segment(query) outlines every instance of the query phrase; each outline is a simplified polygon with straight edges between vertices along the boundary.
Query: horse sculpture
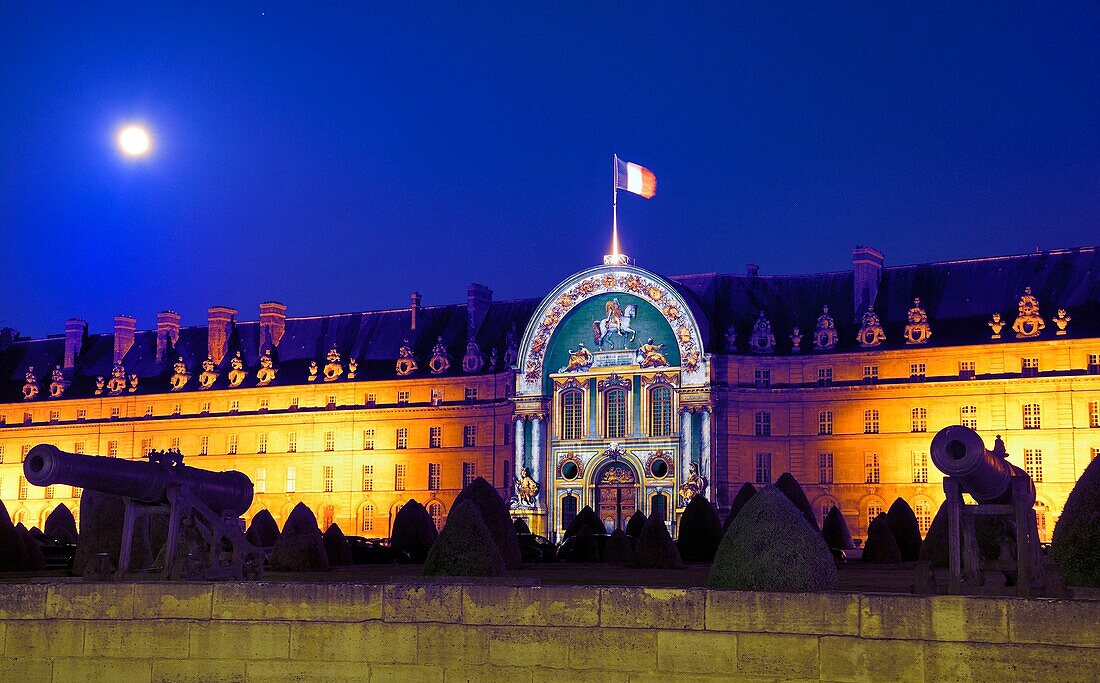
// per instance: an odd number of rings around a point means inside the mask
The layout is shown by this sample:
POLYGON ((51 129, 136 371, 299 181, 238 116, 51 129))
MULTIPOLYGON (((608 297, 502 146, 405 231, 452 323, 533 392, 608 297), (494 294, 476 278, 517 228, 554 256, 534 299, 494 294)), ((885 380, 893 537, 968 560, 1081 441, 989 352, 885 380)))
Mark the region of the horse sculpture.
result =
POLYGON ((609 336, 613 332, 624 338, 628 342, 633 342, 638 332, 631 327, 631 322, 638 312, 635 304, 629 304, 624 307, 620 316, 610 315, 602 320, 593 321, 592 325, 595 345, 601 349, 609 336))

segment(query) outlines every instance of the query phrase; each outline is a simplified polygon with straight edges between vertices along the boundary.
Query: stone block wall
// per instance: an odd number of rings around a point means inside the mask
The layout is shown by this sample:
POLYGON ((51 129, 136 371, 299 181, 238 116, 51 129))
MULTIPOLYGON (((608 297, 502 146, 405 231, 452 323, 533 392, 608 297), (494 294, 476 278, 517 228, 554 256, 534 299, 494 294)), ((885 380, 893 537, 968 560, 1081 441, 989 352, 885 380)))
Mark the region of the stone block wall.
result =
POLYGON ((835 594, 785 594, 654 588, 427 584, 374 585, 303 583, 68 583, 0 584, 0 680, 9 681, 334 681, 678 681, 714 680, 781 681, 1096 681, 1100 671, 1100 602, 968 597, 835 594))

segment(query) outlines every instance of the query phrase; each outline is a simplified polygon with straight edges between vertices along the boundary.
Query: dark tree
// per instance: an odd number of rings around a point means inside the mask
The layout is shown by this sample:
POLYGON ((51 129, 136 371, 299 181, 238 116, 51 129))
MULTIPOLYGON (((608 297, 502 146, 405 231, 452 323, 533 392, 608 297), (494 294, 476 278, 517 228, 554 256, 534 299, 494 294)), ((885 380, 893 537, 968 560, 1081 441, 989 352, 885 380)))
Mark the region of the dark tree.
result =
POLYGON ((576 536, 575 546, 572 555, 572 561, 582 563, 596 563, 601 561, 595 536, 589 526, 582 526, 576 536))
MULTIPOLYGON (((918 560, 931 562, 933 567, 947 567, 949 560, 949 524, 947 506, 945 502, 939 508, 921 545, 918 560)), ((986 516, 978 516, 975 520, 975 532, 980 557, 983 562, 994 560, 1000 556, 1002 539, 1011 532, 1005 520, 986 516)))
POLYGON ((44 535, 54 540, 69 544, 77 544, 77 529, 75 520, 70 510, 63 504, 59 504, 49 515, 44 525, 44 535))
POLYGON ((80 535, 74 559, 73 575, 83 576, 85 566, 95 555, 106 553, 110 559, 111 563, 117 565, 122 541, 125 504, 122 496, 86 489, 82 493, 79 507, 82 532, 80 535))
POLYGON ((632 566, 636 568, 678 569, 683 567, 679 553, 666 527, 665 522, 655 514, 647 520, 634 552, 632 566))
POLYGON ((276 571, 318 571, 328 569, 329 563, 322 537, 314 513, 300 501, 291 512, 274 547, 271 559, 271 568, 276 571))
POLYGON ((26 571, 38 571, 44 569, 45 565, 45 560, 40 545, 34 538, 26 527, 20 523, 15 525, 15 529, 18 534, 23 545, 24 553, 23 553, 21 570, 26 571))
POLYGON ((279 536, 280 532, 278 525, 271 514, 267 509, 261 509, 253 518, 251 523, 246 533, 247 540, 254 546, 265 548, 270 548, 274 546, 279 536))
POLYGON ((0 571, 20 571, 26 563, 26 550, 21 536, 14 526, 2 501, 0 501, 0 571))
POLYGON ((730 525, 740 511, 749 500, 757 493, 757 489, 749 482, 745 482, 739 490, 732 502, 730 508, 723 526, 723 535, 727 531, 730 525))
POLYGON ((1050 554, 1051 558, 1064 570, 1068 585, 1100 587, 1100 458, 1096 458, 1088 466, 1070 493, 1062 514, 1055 526, 1050 554))
POLYGON ((627 535, 635 539, 640 538, 643 529, 647 520, 646 515, 639 510, 636 510, 628 521, 625 531, 627 535))
POLYGON ((430 514, 416 499, 410 499, 401 508, 395 516, 391 533, 390 545, 395 551, 407 553, 413 563, 422 564, 425 560, 438 535, 435 524, 430 514))
POLYGON ((475 502, 470 499, 457 503, 453 506, 444 527, 428 555, 424 565, 424 574, 431 576, 502 576, 506 574, 504 560, 475 502))
POLYGON ((921 536, 918 523, 913 510, 903 498, 899 497, 892 504, 887 513, 887 522, 898 546, 903 561, 916 561, 920 558, 921 536))
POLYGON ((844 516, 834 504, 827 514, 822 527, 822 536, 830 548, 844 550, 853 549, 854 546, 850 532, 844 516))
POLYGON ((586 527, 590 529, 593 534, 606 534, 607 532, 605 525, 591 507, 586 505, 580 510, 563 535, 563 540, 579 533, 581 528, 586 527))
POLYGON ((901 554, 885 514, 880 514, 869 524, 867 537, 862 556, 863 562, 879 564, 893 564, 901 562, 901 554))
POLYGON ((778 479, 775 484, 775 488, 785 495, 805 517, 808 523, 815 531, 819 529, 818 523, 807 498, 799 482, 789 472, 785 472, 778 479))
POLYGON ((513 528, 517 534, 530 534, 531 532, 529 527, 525 520, 521 518, 516 518, 518 519, 513 520, 513 528))
POLYGON ((604 556, 604 561, 609 564, 626 565, 630 564, 633 558, 633 547, 631 543, 631 537, 621 529, 616 529, 610 536, 605 547, 604 556))
POLYGON ((332 523, 323 535, 323 542, 328 560, 329 566, 344 566, 352 564, 352 555, 350 546, 345 536, 340 528, 336 523, 332 523))
POLYGON ((722 529, 718 514, 704 495, 698 494, 691 499, 680 518, 678 536, 676 545, 682 560, 686 562, 711 562, 721 540, 722 529))
POLYGON ((483 477, 478 477, 463 489, 456 498, 452 508, 467 500, 474 503, 500 552, 507 569, 517 569, 522 567, 522 557, 517 538, 512 524, 507 505, 496 490, 483 477))

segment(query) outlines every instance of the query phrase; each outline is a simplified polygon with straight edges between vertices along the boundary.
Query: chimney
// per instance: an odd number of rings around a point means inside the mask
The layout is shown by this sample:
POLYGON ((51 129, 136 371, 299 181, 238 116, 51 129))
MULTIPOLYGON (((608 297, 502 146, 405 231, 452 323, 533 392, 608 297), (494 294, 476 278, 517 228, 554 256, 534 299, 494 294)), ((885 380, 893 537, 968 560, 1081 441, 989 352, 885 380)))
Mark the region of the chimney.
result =
POLYGON ((123 359, 133 345, 135 340, 136 322, 136 318, 124 315, 119 315, 114 318, 114 355, 113 360, 123 359))
POLYGON ((410 330, 416 330, 417 320, 421 304, 421 296, 419 292, 413 292, 411 295, 411 309, 410 330))
POLYGON ((260 304, 261 347, 277 347, 285 331, 286 305, 275 301, 268 301, 260 304))
POLYGON ((746 267, 748 276, 753 277, 757 276, 759 273, 759 267, 757 264, 749 263, 746 267))
POLYGON ((81 319, 75 318, 71 318, 65 322, 64 369, 69 370, 75 368, 75 361, 76 357, 80 352, 87 335, 87 322, 81 319))
POLYGON ((164 360, 168 344, 171 343, 174 347, 178 342, 181 316, 176 312, 168 310, 157 313, 157 335, 156 360, 158 363, 164 360))
POLYGON ((216 306, 208 309, 208 352, 215 364, 220 364, 226 352, 230 332, 237 313, 236 309, 223 306, 216 306))
POLYGON ((878 287, 884 266, 884 255, 879 251, 872 247, 857 246, 853 252, 854 286, 854 316, 857 321, 863 314, 876 301, 878 287))
POLYGON ((468 286, 467 297, 467 305, 468 325, 467 336, 469 341, 473 340, 484 320, 492 301, 492 290, 481 284, 473 283, 468 286))

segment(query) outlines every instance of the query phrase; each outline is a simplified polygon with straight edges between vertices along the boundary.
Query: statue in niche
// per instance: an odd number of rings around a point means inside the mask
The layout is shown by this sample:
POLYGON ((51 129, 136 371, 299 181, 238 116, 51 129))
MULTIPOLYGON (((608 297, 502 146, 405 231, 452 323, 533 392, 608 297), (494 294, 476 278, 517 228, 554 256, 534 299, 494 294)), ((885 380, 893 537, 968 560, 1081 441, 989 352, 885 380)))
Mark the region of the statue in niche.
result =
POLYGON ((62 396, 69 383, 65 381, 64 375, 60 365, 56 365, 51 374, 51 383, 49 386, 49 394, 51 398, 58 398, 62 396))
POLYGON ((531 477, 527 467, 521 467, 520 475, 515 482, 515 496, 519 507, 532 509, 537 507, 537 499, 539 491, 539 484, 531 477))
POLYGON ((117 396, 125 390, 127 385, 125 368, 119 358, 113 367, 110 380, 108 380, 106 385, 109 395, 117 396))
POLYGON ((96 388, 93 395, 102 395, 104 391, 105 385, 105 376, 96 376, 96 388))
POLYGON ((200 386, 200 390, 205 390, 211 388, 220 375, 215 370, 215 363, 210 355, 202 363, 202 371, 197 378, 200 386))
POLYGON ((351 380, 356 378, 358 366, 358 361, 354 358, 349 358, 348 364, 348 368, 347 379, 351 380))
POLYGON ((569 357, 567 365, 558 372, 574 372, 585 371, 592 365, 593 357, 591 353, 586 347, 584 343, 580 343, 576 351, 568 349, 569 357))
POLYGON ((402 377, 409 376, 418 369, 418 364, 410 347, 408 339, 405 339, 399 349, 399 357, 396 362, 396 374, 402 377))
POLYGON ((437 375, 444 373, 449 369, 451 362, 450 356, 447 353, 445 346, 440 335, 432 350, 432 356, 429 362, 429 367, 432 374, 437 375))
POLYGON ((462 365, 464 372, 471 373, 478 373, 485 365, 485 359, 476 342, 472 340, 467 343, 466 353, 463 358, 462 365))
POLYGON ((497 368, 499 362, 498 351, 495 346, 491 351, 489 361, 488 369, 491 371, 497 368))
POLYGON ((693 462, 689 464, 689 471, 688 476, 679 489, 679 494, 686 505, 691 499, 705 490, 706 485, 706 481, 701 475, 699 471, 699 466, 693 462))
POLYGON ((515 323, 514 322, 506 334, 505 341, 504 363, 509 367, 515 366, 518 356, 518 343, 515 323))
POLYGON ((275 378, 278 371, 274 366, 274 363, 270 347, 261 354, 259 361, 261 365, 256 374, 257 380, 257 386, 266 386, 272 383, 275 378))
POLYGON ((247 375, 244 369, 244 364, 241 356, 241 352, 237 351, 235 355, 230 362, 230 369, 227 376, 230 388, 240 387, 247 375))
POLYGON ((344 369, 341 360, 341 356, 335 346, 328 351, 326 358, 327 362, 323 368, 324 382, 330 382, 338 380, 344 374, 344 369))
POLYGON ((732 353, 736 351, 736 344, 738 336, 733 325, 732 324, 727 327, 725 338, 728 351, 732 353))
POLYGON ((316 361, 311 361, 308 367, 308 374, 307 381, 312 382, 316 381, 319 371, 319 367, 316 361))
POLYGON ((861 325, 857 335, 857 340, 861 347, 867 348, 877 346, 887 339, 879 318, 873 309, 873 305, 869 305, 866 313, 864 313, 861 319, 861 325))
POLYGON ((769 353, 774 350, 775 338, 771 328, 770 322, 765 316, 764 312, 760 311, 757 321, 754 323, 754 327, 750 339, 750 347, 754 353, 769 353))
POLYGON ((813 337, 815 351, 829 351, 835 348, 838 340, 838 335, 834 320, 829 314, 829 306, 824 304, 822 313, 817 319, 815 331, 813 337))
POLYGON ((792 354, 799 354, 801 351, 801 344, 803 337, 800 332, 800 327, 794 326, 790 338, 792 346, 791 350, 792 354))
POLYGON ((1006 324, 1000 313, 992 313, 992 319, 986 324, 991 328, 992 332, 991 339, 997 340, 1002 338, 1001 333, 1006 324))
POLYGON ((1038 300, 1032 294, 1031 286, 1027 286, 1018 304, 1018 315, 1012 326, 1015 333, 1016 338, 1037 338, 1045 327, 1045 323, 1040 315, 1038 300))
POLYGON ((1057 327, 1056 336, 1063 336, 1067 334, 1066 329, 1069 322, 1073 320, 1067 313, 1066 309, 1058 309, 1057 314, 1052 320, 1057 327))
POLYGON ((668 366, 668 362, 665 356, 660 352, 664 348, 664 344, 656 344, 651 336, 638 350, 637 354, 639 366, 643 368, 663 367, 668 366))
POLYGON ((921 307, 919 298, 914 298, 913 303, 913 307, 909 309, 903 335, 908 345, 923 344, 927 343, 932 335, 932 332, 925 309, 921 307))
POLYGON ((39 387, 35 375, 33 366, 29 366, 27 371, 25 374, 25 383, 22 389, 24 400, 33 400, 39 393, 39 387))
POLYGON ((133 394, 137 390, 139 382, 139 378, 137 374, 129 374, 129 385, 128 392, 133 394))
POLYGON ((173 373, 170 379, 170 383, 171 391, 179 391, 187 384, 191 376, 187 371, 186 366, 182 357, 178 357, 178 359, 173 366, 173 373))

